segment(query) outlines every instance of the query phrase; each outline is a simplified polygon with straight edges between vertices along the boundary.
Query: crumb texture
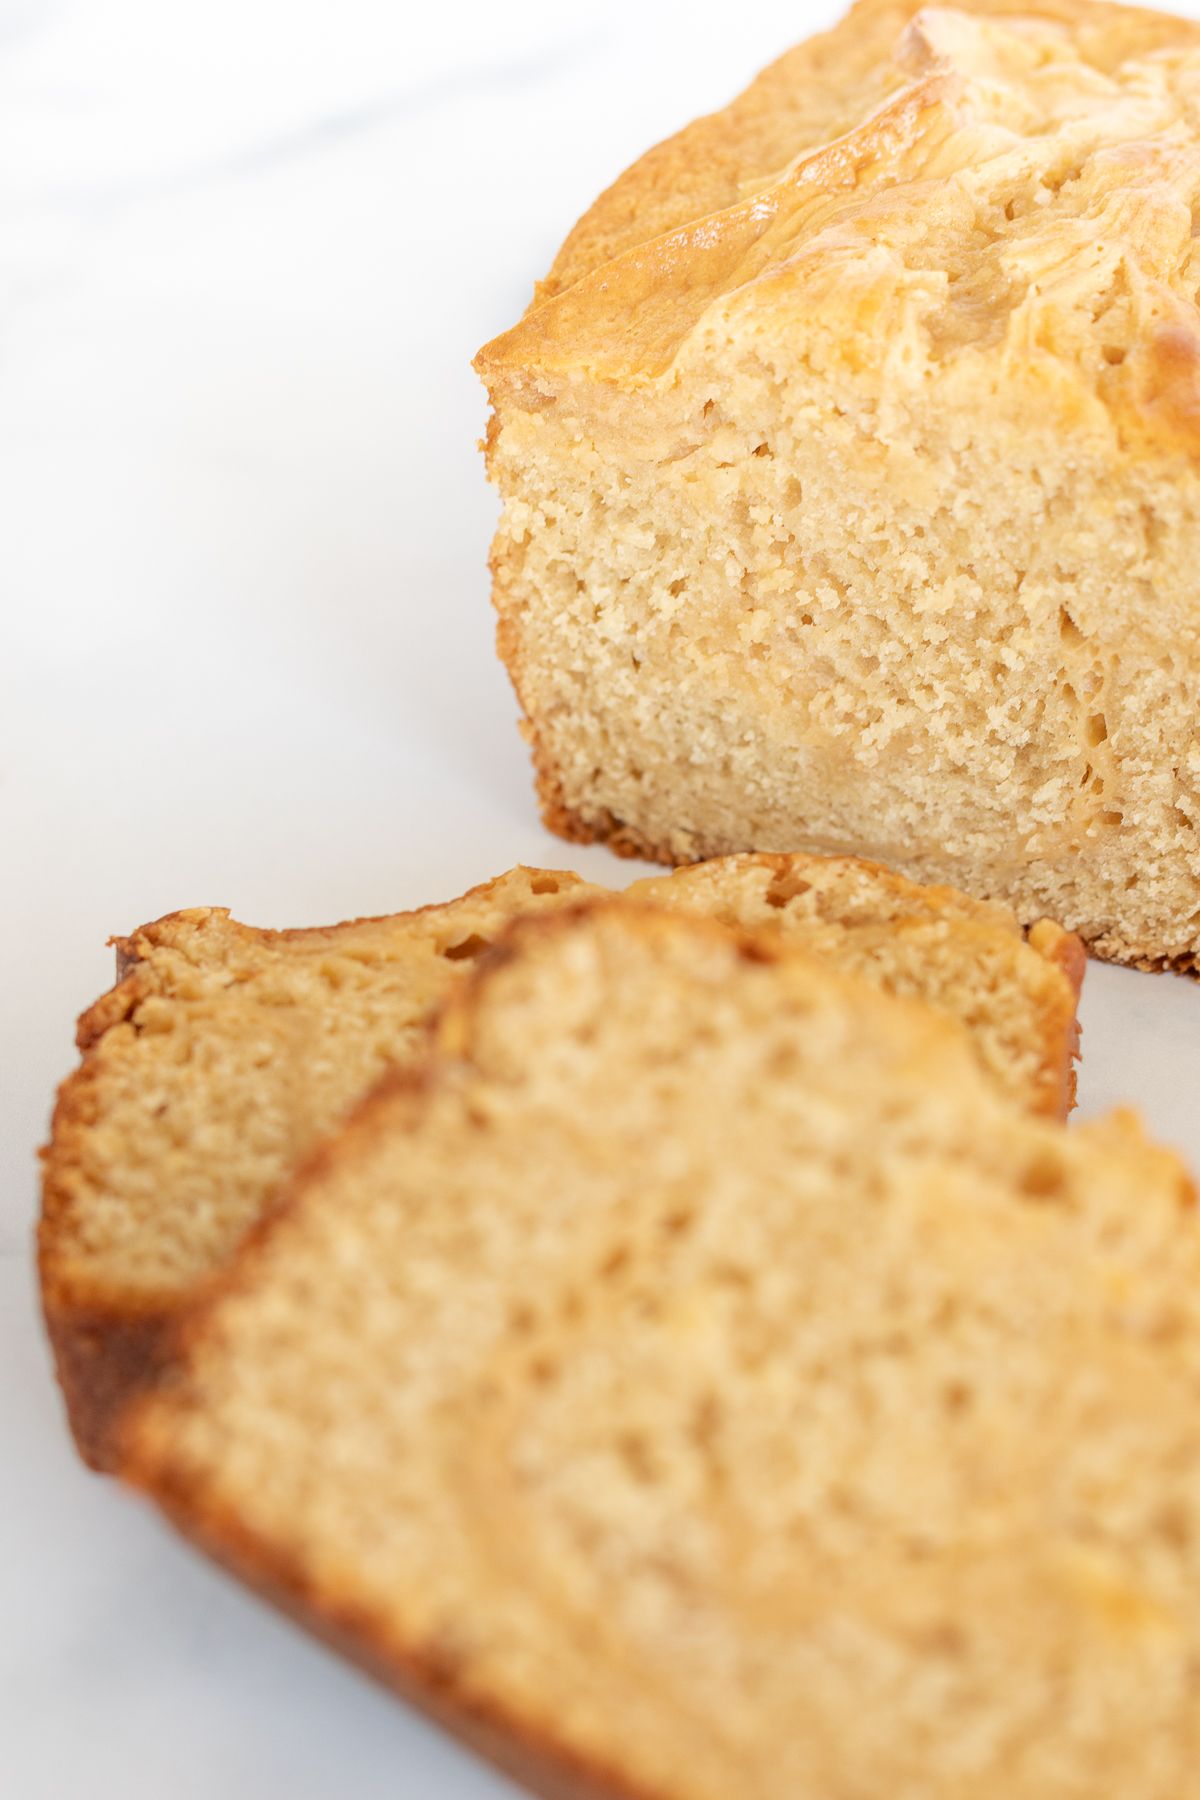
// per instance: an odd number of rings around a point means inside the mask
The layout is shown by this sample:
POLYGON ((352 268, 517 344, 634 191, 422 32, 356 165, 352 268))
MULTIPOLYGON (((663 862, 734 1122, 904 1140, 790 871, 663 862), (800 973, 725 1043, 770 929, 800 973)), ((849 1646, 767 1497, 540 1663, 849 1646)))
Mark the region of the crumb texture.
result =
POLYGON ((1013 904, 1026 921, 1051 912, 1108 957, 1189 966, 1200 949, 1200 620, 1194 573, 1200 553, 1200 257, 1200 27, 1183 19, 1067 0, 1023 8, 998 0, 941 8, 865 0, 840 27, 785 57, 730 107, 649 154, 585 215, 525 319, 479 354, 494 406, 488 465, 506 503, 492 557, 500 643, 526 713, 547 820, 559 830, 680 861, 731 850, 852 849, 1013 904))
POLYGON ((210 1544, 282 1570, 303 1607, 351 1628, 398 1671, 434 1671, 438 1689, 507 1722, 513 1742, 610 1767, 613 1791, 672 1800, 778 1800, 781 1795, 894 1796, 896 1800, 1192 1799, 1200 1793, 1200 1238, 1183 1170, 1122 1118, 1067 1134, 1013 1109, 944 1020, 783 948, 751 947, 707 922, 595 904, 583 913, 515 928, 504 956, 457 993, 424 1088, 398 1081, 370 1102, 190 1329, 186 1364, 130 1425, 128 1473, 210 1544))
MULTIPOLYGON (((569 873, 518 868, 458 900, 412 913, 311 931, 274 933, 241 926, 219 910, 193 909, 146 927, 124 946, 134 960, 128 977, 80 1023, 85 1063, 64 1089, 47 1162, 47 1214, 42 1231, 44 1272, 52 1285, 74 1286, 81 1302, 117 1309, 171 1303, 222 1262, 273 1200, 283 1180, 387 1068, 410 1063, 421 1053, 430 1014, 465 977, 514 915, 551 910, 600 892, 569 873)), ((849 859, 744 857, 725 860, 638 885, 645 898, 752 929, 767 929, 870 975, 879 985, 921 996, 968 1027, 983 1061, 1006 1090, 1037 1111, 1062 1112, 1071 1093, 1076 987, 1060 962, 1061 932, 1034 948, 1010 914, 849 859)))

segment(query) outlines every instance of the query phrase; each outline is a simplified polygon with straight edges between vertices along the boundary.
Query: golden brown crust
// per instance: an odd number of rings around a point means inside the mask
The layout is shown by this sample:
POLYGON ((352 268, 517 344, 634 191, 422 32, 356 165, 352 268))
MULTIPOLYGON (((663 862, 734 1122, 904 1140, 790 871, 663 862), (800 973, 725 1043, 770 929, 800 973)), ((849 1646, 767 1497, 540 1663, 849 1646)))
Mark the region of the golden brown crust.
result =
MULTIPOLYGON (((782 168, 820 130, 812 112, 829 64, 851 61, 857 76, 918 9, 919 0, 860 0, 836 26, 792 48, 769 65, 728 106, 697 119, 638 158, 591 205, 568 234, 545 280, 538 283, 534 306, 552 298, 630 248, 736 204, 747 185, 782 168)), ((1093 39, 1121 43, 1122 37, 1148 47, 1167 47, 1195 40, 1192 21, 1168 14, 1086 0, 996 0, 966 0, 959 10, 992 17, 1033 14, 1069 26, 1083 26, 1093 39)))
POLYGON ((1028 941, 1033 948, 1062 973, 1066 980, 1070 999, 1070 1012, 1048 1029, 1043 1054, 1049 1067, 1057 1071, 1058 1115, 1065 1119, 1076 1104, 1077 1088, 1077 1063, 1080 1055, 1081 1031, 1077 1010, 1086 971, 1087 953, 1082 941, 1076 934, 1065 931, 1052 920, 1037 921, 1028 933, 1028 941))
MULTIPOLYGON (((866 196, 879 214, 874 233, 884 247, 914 237, 904 256, 872 256, 873 234, 862 234, 856 278, 889 293, 910 280, 971 284, 981 325, 969 348, 997 361, 999 376, 1066 408, 1080 428, 1107 408, 1128 452, 1192 458, 1200 444, 1200 329, 1190 265, 1182 266, 1173 228, 1150 229, 1150 212, 1195 204, 1194 160, 1179 153, 1192 121, 1175 88, 1189 76, 1154 60, 1162 52, 1180 59, 1200 49, 1200 28, 1175 16, 1081 0, 968 0, 946 12, 906 0, 863 0, 836 28, 786 53, 730 104, 651 150, 606 191, 569 234, 535 303, 514 328, 483 347, 475 361, 496 403, 543 404, 546 384, 571 373, 634 389, 665 375, 709 311, 732 305, 821 315, 823 255, 844 255, 837 229, 853 235, 866 196), (1019 143, 1030 158, 1021 175, 1047 204, 1013 227, 1012 254, 999 252, 1005 226, 981 257, 952 224, 921 239, 921 220, 936 216, 937 188, 952 189, 960 172, 1003 163, 1002 185, 1014 176, 1000 149, 1019 143), (1094 298, 1078 281, 1078 228, 1089 219, 1137 286, 1154 288, 1157 303, 1125 320, 1121 345, 1098 336, 1094 298), (1108 131, 1111 151, 1138 161, 1147 205, 1134 227, 1112 205, 1103 145, 1108 131), (1049 95, 1011 50, 1034 26, 1049 34, 1062 94, 1049 95), (1131 62, 1130 94, 1158 80, 1161 106, 1132 133, 1121 117, 1122 71, 1131 62), (1082 107, 1095 112, 1091 138, 1075 140, 1082 107), (1020 22, 1000 46, 987 36, 1015 15, 1020 22), (1062 182, 1057 141, 1079 166, 1062 182)), ((947 354, 960 322, 922 315, 922 328, 947 354)), ((829 323, 844 308, 837 278, 829 323)))
POLYGON ((117 955, 117 985, 80 1019, 79 1030, 89 1021, 89 1042, 108 1026, 105 1014, 99 1014, 100 1025, 91 1025, 92 1014, 105 1006, 120 985, 123 976, 143 961, 147 949, 170 939, 173 926, 218 919, 226 929, 249 944, 322 943, 350 931, 377 926, 393 926, 398 920, 432 917, 452 905, 484 901, 514 876, 551 877, 570 885, 581 880, 572 870, 548 870, 518 863, 510 870, 472 886, 454 901, 429 903, 395 913, 359 916, 327 926, 280 928, 251 926, 234 919, 226 907, 180 908, 140 927, 127 937, 116 936, 108 941, 117 955))
POLYGON ((46 1327, 74 1441, 85 1464, 99 1473, 113 1470, 113 1444, 118 1422, 134 1393, 152 1385, 173 1356, 175 1313, 149 1312, 140 1317, 124 1308, 109 1309, 89 1308, 66 1297, 61 1299, 51 1290, 43 1290, 43 1308, 46 1327))

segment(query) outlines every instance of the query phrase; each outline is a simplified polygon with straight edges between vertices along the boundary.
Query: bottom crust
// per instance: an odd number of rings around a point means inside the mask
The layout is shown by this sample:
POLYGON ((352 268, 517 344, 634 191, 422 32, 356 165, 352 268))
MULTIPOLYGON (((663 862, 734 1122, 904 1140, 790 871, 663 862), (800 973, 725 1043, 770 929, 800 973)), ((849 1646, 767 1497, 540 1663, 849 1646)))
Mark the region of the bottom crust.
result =
POLYGON ((46 1325, 71 1432, 82 1460, 95 1472, 112 1473, 115 1466, 114 1444, 120 1417, 136 1395, 152 1386, 173 1357, 176 1316, 174 1311, 133 1312, 92 1308, 47 1298, 44 1307, 46 1325))

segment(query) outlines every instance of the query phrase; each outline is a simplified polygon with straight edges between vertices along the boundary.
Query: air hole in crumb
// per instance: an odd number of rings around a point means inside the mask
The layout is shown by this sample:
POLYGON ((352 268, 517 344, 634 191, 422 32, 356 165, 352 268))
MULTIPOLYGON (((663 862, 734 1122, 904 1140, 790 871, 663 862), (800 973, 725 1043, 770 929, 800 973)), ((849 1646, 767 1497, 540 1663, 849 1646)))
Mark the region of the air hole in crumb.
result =
POLYGON ((1107 364, 1118 366, 1124 362, 1127 353, 1125 349, 1119 346, 1108 345, 1104 347, 1102 352, 1104 360, 1107 364))
POLYGON ((475 958, 488 948, 488 940, 477 934, 472 934, 465 939, 444 949, 442 953, 445 959, 453 961, 468 960, 475 958))
POLYGON ((1096 713, 1089 717, 1086 734, 1088 744, 1094 747, 1105 741, 1108 736, 1107 726, 1105 716, 1101 713, 1096 713))
POLYGON ((794 899, 810 891, 811 884, 798 875, 790 872, 780 874, 773 879, 765 896, 765 903, 775 909, 783 909, 794 899))
POLYGON ((679 579, 670 583, 668 587, 668 593, 673 597, 680 597, 686 590, 687 582, 683 579, 679 579))
POLYGON ((616 1279, 628 1268, 631 1259, 629 1249, 624 1246, 618 1246, 609 1255, 600 1266, 599 1274, 602 1279, 611 1281, 616 1279))
POLYGON ((787 1081, 797 1076, 801 1061, 797 1046, 793 1044, 779 1044, 771 1051, 766 1064, 766 1071, 770 1076, 787 1081))
POLYGON ((560 881, 557 876, 550 874, 532 877, 530 884, 530 892, 535 895, 556 894, 560 891, 560 881))
POLYGON ((1123 815, 1120 810, 1111 809, 1101 811, 1098 816, 1100 824, 1112 828, 1119 827, 1123 822, 1123 815))
POLYGON ((919 1638, 921 1647, 931 1655, 951 1660, 961 1657, 966 1649, 966 1638, 960 1626, 949 1620, 942 1620, 928 1626, 921 1631, 919 1638))
POLYGON ((752 453, 756 457, 769 457, 773 454, 768 444, 764 442, 757 445, 752 453))
POLYGON ((623 1432, 617 1440, 618 1452, 628 1471, 638 1482, 645 1485, 654 1482, 655 1468, 646 1440, 637 1432, 623 1432))
POLYGON ((1047 1151, 1035 1155, 1022 1171, 1018 1182, 1022 1191, 1033 1198, 1055 1198, 1064 1192, 1064 1170, 1060 1160, 1047 1151))
POLYGON ((1083 633, 1079 629, 1066 607, 1060 607, 1059 616, 1059 626, 1060 638, 1064 641, 1074 643, 1080 643, 1084 641, 1083 633))
POLYGON ((710 1391, 704 1394, 697 1403, 693 1415, 691 1432, 694 1442, 702 1449, 710 1449, 721 1424, 721 1406, 716 1394, 710 1391))
POLYGON ((1103 795, 1105 783, 1102 776, 1097 774, 1094 778, 1091 784, 1091 792, 1097 796, 1103 795))
POLYGON ((751 1274, 744 1268, 731 1262, 724 1261, 714 1264, 711 1271, 713 1280, 720 1285, 748 1292, 752 1285, 751 1274))
POLYGON ((1193 1535, 1190 1518, 1182 1506, 1165 1502, 1154 1522, 1154 1533, 1173 1550, 1184 1552, 1190 1549, 1193 1535))

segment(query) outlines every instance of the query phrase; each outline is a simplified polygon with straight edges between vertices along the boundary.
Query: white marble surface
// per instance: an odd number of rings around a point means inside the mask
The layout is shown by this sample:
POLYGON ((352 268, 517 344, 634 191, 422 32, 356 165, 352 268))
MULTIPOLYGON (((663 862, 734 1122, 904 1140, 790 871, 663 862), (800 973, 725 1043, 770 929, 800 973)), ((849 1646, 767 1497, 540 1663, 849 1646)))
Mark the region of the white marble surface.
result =
MULTIPOLYGON (((106 935, 183 903, 222 902, 259 924, 309 923, 447 896, 517 860, 573 863, 618 882, 636 872, 598 852, 572 853, 538 827, 506 680, 493 661, 484 559, 493 511, 474 446, 484 415, 469 355, 514 316, 575 213, 641 147, 732 92, 765 58, 832 13, 832 5, 603 4, 412 7, 389 0, 0 1, 0 795, 3 1093, 0 1228, 0 1792, 17 1800, 226 1800, 500 1796, 505 1785, 190 1556, 141 1505, 80 1470, 69 1450, 32 1301, 33 1149, 44 1133, 53 1086, 72 1064, 71 1019, 111 976, 106 935)), ((1093 967, 1086 996, 1083 1112, 1131 1098, 1200 1165, 1200 986, 1093 967)))

